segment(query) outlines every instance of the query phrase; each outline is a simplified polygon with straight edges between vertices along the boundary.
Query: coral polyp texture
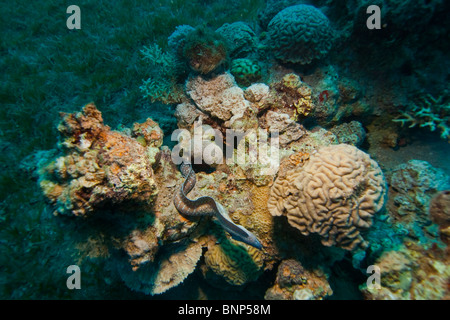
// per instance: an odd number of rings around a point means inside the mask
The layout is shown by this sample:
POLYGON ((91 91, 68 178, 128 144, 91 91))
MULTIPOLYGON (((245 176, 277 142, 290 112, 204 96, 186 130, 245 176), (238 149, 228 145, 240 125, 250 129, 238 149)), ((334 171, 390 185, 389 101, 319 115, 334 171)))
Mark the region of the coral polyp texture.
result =
POLYGON ((188 94, 202 112, 209 114, 213 117, 226 122, 224 126, 229 127, 237 120, 243 117, 246 110, 250 108, 250 103, 245 99, 243 90, 236 85, 234 78, 230 73, 223 73, 211 79, 207 80, 200 76, 188 80, 186 84, 186 89, 188 94))
POLYGON ((175 287, 184 281, 188 275, 193 272, 202 254, 202 247, 200 243, 193 243, 187 246, 179 248, 174 252, 165 253, 160 259, 159 263, 149 263, 136 270, 131 270, 130 266, 126 263, 119 263, 116 267, 121 278, 130 289, 150 295, 155 295, 163 293, 171 288, 175 287))
POLYGON ((256 82, 261 79, 262 74, 261 67, 258 62, 249 59, 243 58, 238 59, 234 59, 231 64, 230 72, 235 78, 237 83, 243 86, 248 86, 256 82))
POLYGON ((327 17, 318 9, 310 5, 296 5, 284 9, 274 16, 268 26, 268 31, 270 38, 270 46, 275 57, 282 62, 286 62, 302 64, 308 64, 317 59, 324 57, 331 49, 334 38, 333 29, 327 17))
MULTIPOLYGON (((93 103, 85 105, 81 113, 64 114, 58 129, 62 136, 61 149, 64 154, 41 169, 40 185, 48 199, 55 207, 55 213, 79 216, 86 216, 105 205, 125 203, 129 201, 143 205, 150 205, 158 192, 151 165, 154 161, 154 155, 147 153, 147 149, 137 140, 111 129, 103 123, 102 116, 93 103)), ((145 124, 137 125, 138 131, 146 132, 145 136, 149 144, 160 144, 162 137, 160 128, 150 119, 145 124), (148 135, 147 126, 151 125, 151 132, 157 132, 153 137, 148 135)))
POLYGON ((382 172, 377 163, 367 154, 352 146, 342 144, 320 148, 308 161, 304 166, 295 168, 285 176, 277 179, 272 187, 268 205, 271 214, 275 216, 286 215, 290 225, 298 229, 303 235, 316 234, 320 236, 322 244, 329 246, 338 246, 348 250, 352 250, 365 243, 359 231, 369 228, 372 224, 372 216, 382 209, 385 201, 386 183, 382 172))

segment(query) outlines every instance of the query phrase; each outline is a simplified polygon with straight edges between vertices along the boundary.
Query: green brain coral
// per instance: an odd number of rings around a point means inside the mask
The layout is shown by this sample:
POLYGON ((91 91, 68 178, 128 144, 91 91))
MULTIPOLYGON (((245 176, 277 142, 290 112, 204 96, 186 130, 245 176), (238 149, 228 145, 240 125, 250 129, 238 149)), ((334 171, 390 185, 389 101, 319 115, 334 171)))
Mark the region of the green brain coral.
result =
POLYGON ((304 64, 309 64, 315 59, 319 59, 326 55, 331 48, 334 37, 334 32, 327 17, 318 9, 313 6, 307 5, 296 5, 287 8, 279 12, 270 22, 268 28, 270 39, 270 47, 275 57, 282 62, 286 62, 304 64))
POLYGON ((235 78, 236 82, 240 85, 244 86, 248 86, 256 82, 261 79, 262 73, 261 67, 257 61, 249 60, 251 59, 242 58, 240 59, 236 59, 232 61, 230 71, 235 78))

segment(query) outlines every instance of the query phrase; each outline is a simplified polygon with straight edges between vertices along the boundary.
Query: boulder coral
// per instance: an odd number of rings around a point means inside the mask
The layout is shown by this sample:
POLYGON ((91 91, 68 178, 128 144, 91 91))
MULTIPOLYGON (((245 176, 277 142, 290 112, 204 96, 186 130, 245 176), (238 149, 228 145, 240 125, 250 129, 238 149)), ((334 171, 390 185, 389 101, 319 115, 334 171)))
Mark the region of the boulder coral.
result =
POLYGON ((289 63, 310 64, 313 60, 320 59, 328 53, 332 46, 334 35, 333 29, 327 17, 318 9, 313 6, 300 4, 286 8, 279 12, 270 22, 268 26, 268 31, 270 38, 270 47, 275 57, 282 62, 289 63))
MULTIPOLYGON (((62 114, 63 119, 58 127, 63 139, 61 144, 63 155, 40 169, 40 184, 44 193, 55 209, 55 214, 64 214, 76 216, 87 216, 104 205, 125 203, 129 201, 145 206, 151 205, 158 192, 151 167, 155 156, 137 140, 111 129, 103 123, 101 113, 92 102, 84 106, 82 112, 70 114, 62 114)), ((149 119, 153 129, 149 132, 159 132, 155 140, 151 137, 147 137, 149 144, 159 144, 161 131, 153 121, 149 119)), ((141 130, 145 131, 145 125, 140 125, 141 130)))
POLYGON ((256 49, 257 37, 255 33, 249 25, 243 22, 239 21, 230 24, 226 23, 217 29, 216 32, 222 35, 226 40, 228 48, 229 48, 230 56, 234 58, 237 57, 242 57, 256 49))
POLYGON ((286 215, 290 225, 300 230, 303 235, 318 234, 323 245, 341 247, 348 250, 352 250, 365 244, 360 231, 369 228, 372 223, 372 216, 381 210, 385 204, 386 183, 382 172, 377 163, 367 154, 353 146, 341 144, 320 148, 316 153, 311 155, 307 163, 301 167, 296 167, 283 177, 279 177, 273 184, 268 204, 268 208, 273 216, 286 215))
POLYGON ((366 136, 366 133, 361 123, 357 121, 352 121, 348 123, 344 123, 337 125, 330 129, 331 132, 335 134, 339 142, 340 143, 344 143, 352 145, 359 147, 363 143, 366 136))
POLYGON ((195 30, 196 29, 188 25, 180 25, 176 27, 174 32, 169 36, 168 41, 168 45, 177 55, 180 59, 182 57, 184 45, 185 44, 186 38, 189 34, 195 30))

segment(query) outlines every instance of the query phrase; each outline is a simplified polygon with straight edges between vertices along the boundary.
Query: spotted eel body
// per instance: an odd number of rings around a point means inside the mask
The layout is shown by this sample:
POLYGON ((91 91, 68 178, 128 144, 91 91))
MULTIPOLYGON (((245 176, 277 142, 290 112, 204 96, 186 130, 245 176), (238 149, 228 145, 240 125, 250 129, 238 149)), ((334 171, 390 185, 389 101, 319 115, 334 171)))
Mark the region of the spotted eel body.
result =
POLYGON ((231 235, 233 239, 243 242, 256 248, 260 249, 263 247, 256 237, 256 236, 243 227, 234 223, 230 218, 222 205, 209 196, 203 196, 192 200, 187 197, 187 194, 194 188, 196 181, 196 177, 191 165, 183 162, 180 167, 180 170, 185 180, 182 186, 174 195, 174 204, 176 208, 181 214, 189 216, 215 216, 223 228, 231 235))

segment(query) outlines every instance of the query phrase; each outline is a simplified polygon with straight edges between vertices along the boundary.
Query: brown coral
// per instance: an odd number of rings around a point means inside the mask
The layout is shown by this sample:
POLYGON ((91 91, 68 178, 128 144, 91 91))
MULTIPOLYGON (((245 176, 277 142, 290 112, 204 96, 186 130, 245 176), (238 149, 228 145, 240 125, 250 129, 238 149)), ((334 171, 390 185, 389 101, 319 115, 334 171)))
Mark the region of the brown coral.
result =
POLYGON ((439 225, 440 236, 443 242, 445 242, 447 245, 450 244, 450 190, 446 190, 441 192, 440 192, 431 200, 430 204, 429 211, 432 221, 439 225))
POLYGON ((138 141, 118 132, 112 130, 103 123, 102 115, 92 102, 84 107, 82 112, 70 114, 62 114, 63 119, 58 128, 64 139, 62 143, 64 155, 58 158, 40 170, 40 184, 44 193, 56 209, 55 213, 60 213, 78 216, 85 216, 107 203, 119 204, 130 200, 137 204, 148 205, 153 201, 157 193, 157 188, 153 178, 152 161, 145 148, 138 141))
POLYGON ((443 250, 436 247, 429 249, 425 249, 416 243, 412 242, 407 242, 395 251, 388 251, 382 254, 377 260, 375 265, 379 267, 380 277, 379 287, 376 286, 370 287, 365 284, 361 289, 365 298, 373 300, 445 300, 450 298, 450 268, 448 251, 443 250))
POLYGON ((227 47, 225 43, 225 39, 219 34, 213 31, 200 27, 188 33, 184 42, 183 51, 183 56, 191 69, 202 74, 207 74, 215 70, 226 61, 227 55, 227 47))
POLYGON ((129 235, 123 245, 123 249, 126 251, 130 258, 130 262, 133 267, 133 271, 138 269, 140 265, 144 264, 150 261, 154 261, 155 255, 158 250, 158 240, 154 228, 150 227, 143 231, 137 230, 133 230, 129 235))
POLYGON ((301 117, 305 117, 313 111, 314 107, 312 100, 312 90, 306 83, 302 82, 299 76, 293 73, 288 73, 278 82, 274 82, 271 86, 275 91, 277 93, 272 95, 271 108, 280 112, 288 114, 292 120, 297 121, 301 117))
POLYGON ((132 131, 135 138, 145 146, 149 146, 158 148, 162 146, 163 140, 163 132, 157 123, 152 120, 153 119, 148 118, 144 123, 134 123, 132 131))
POLYGON ((321 148, 316 154, 312 155, 304 167, 296 167, 284 177, 279 177, 272 187, 268 205, 271 214, 275 216, 286 215, 290 224, 301 231, 303 235, 315 233, 320 235, 322 243, 327 246, 335 245, 350 250, 364 243, 359 231, 370 227, 372 223, 372 216, 383 207, 385 199, 385 180, 382 172, 377 163, 371 159, 369 155, 352 146, 340 144, 321 148))
POLYGON ((265 294, 265 300, 321 300, 326 297, 332 295, 333 292, 328 282, 325 274, 320 269, 310 271, 305 269, 299 262, 293 259, 289 259, 281 262, 276 277, 275 285, 267 290, 265 294))

